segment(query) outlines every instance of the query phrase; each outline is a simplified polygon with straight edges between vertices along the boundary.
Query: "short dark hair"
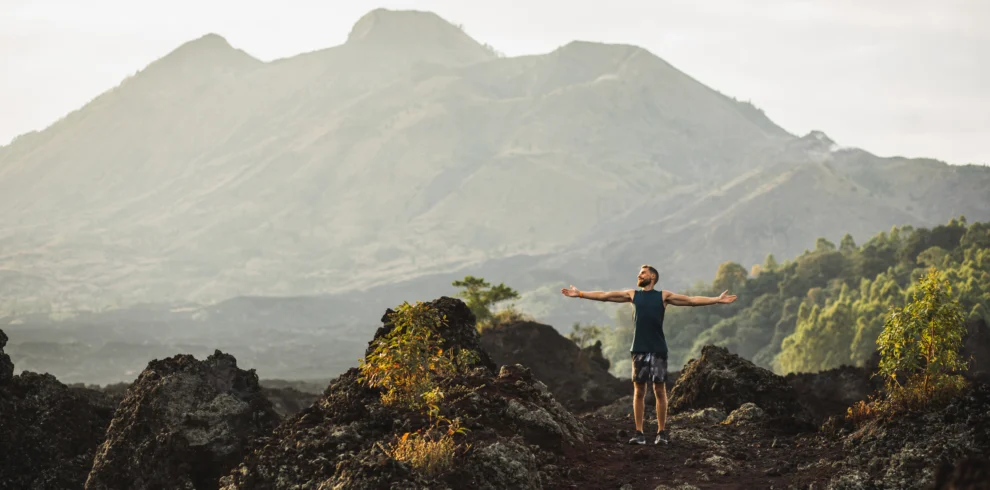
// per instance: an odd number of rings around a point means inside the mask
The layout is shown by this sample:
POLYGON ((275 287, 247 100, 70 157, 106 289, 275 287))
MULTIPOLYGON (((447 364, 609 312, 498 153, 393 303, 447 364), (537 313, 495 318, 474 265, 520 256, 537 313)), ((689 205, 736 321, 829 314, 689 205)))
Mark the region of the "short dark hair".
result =
POLYGON ((658 271, 653 266, 646 264, 645 264, 641 267, 650 271, 654 278, 654 285, 658 281, 659 277, 658 271))

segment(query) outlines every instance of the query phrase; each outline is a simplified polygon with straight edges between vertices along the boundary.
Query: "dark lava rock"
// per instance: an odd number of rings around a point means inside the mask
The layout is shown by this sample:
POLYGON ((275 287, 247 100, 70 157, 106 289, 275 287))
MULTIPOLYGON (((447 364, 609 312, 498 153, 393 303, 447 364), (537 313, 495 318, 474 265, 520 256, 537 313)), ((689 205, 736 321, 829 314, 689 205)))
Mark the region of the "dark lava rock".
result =
POLYGON ((976 376, 980 374, 990 373, 990 329, 984 319, 972 319, 966 322, 967 332, 964 337, 964 341, 959 354, 970 362, 968 372, 969 376, 976 376))
MULTIPOLYGON (((943 467, 974 457, 985 459, 990 453, 990 384, 974 383, 944 408, 925 411, 903 413, 890 419, 876 419, 866 422, 840 440, 846 456, 836 470, 837 474, 828 487, 833 489, 859 488, 857 481, 870 481, 869 488, 892 489, 929 489, 935 485, 934 474, 942 468, 944 478, 948 478, 943 467)), ((970 462, 957 467, 960 479, 973 473, 970 462)))
POLYGON ((253 440, 270 434, 280 419, 261 390, 254 370, 240 370, 232 356, 218 351, 200 362, 188 354, 151 362, 131 387, 117 409, 104 441, 96 455, 85 489, 158 489, 162 488, 217 489, 219 478, 240 462, 253 440))
POLYGON ((10 382, 13 377, 14 366, 8 354, 5 354, 3 350, 6 345, 8 338, 4 332, 0 329, 0 386, 4 385, 10 382))
POLYGON ((703 347, 700 358, 690 360, 682 371, 669 397, 669 410, 673 413, 710 407, 729 413, 748 402, 755 403, 767 414, 772 425, 779 428, 808 430, 814 428, 810 415, 799 402, 794 391, 785 379, 730 352, 723 347, 710 345, 703 347))
MULTIPOLYGON (((420 474, 409 465, 391 458, 383 449, 407 432, 414 433, 430 424, 423 414, 381 404, 381 391, 359 381, 360 370, 353 368, 332 381, 318 401, 278 427, 268 442, 252 451, 220 484, 223 489, 290 489, 468 488, 491 489, 499 488, 532 489, 546 487, 557 476, 564 454, 571 448, 590 438, 590 434, 524 366, 504 365, 497 375, 489 369, 490 358, 481 354, 481 361, 466 374, 439 380, 449 388, 459 387, 462 394, 441 404, 443 417, 460 420, 468 433, 454 435, 457 445, 451 469, 432 478, 420 474)), ((445 328, 446 349, 468 348, 480 353, 473 316, 461 301, 447 298, 428 303, 447 315, 448 324, 445 328)))
POLYGON ((934 486, 934 490, 990 490, 990 459, 973 457, 969 457, 960 461, 955 465, 947 463, 942 465, 936 473, 934 486))
POLYGON ((800 402, 811 415, 812 423, 819 426, 831 416, 844 416, 847 408, 862 400, 867 401, 869 396, 883 387, 882 377, 871 377, 869 369, 850 366, 841 367, 816 373, 791 373, 783 378, 791 386, 800 402))
MULTIPOLYGON (((19 375, 9 377, 0 382, 0 489, 25 489, 58 490, 82 488, 97 448, 102 441, 115 407, 110 399, 97 391, 71 388, 59 382, 53 375, 24 372, 19 375)), ((3 373, 12 372, 14 365, 2 362, 9 359, 2 351, 8 337, 0 330, 0 369, 3 373)))
POLYGON ((481 336, 481 345, 499 365, 521 364, 531 369, 534 375, 545 383, 558 401, 572 411, 588 411, 613 403, 619 398, 631 393, 631 384, 619 380, 609 372, 609 361, 603 357, 600 342, 582 349, 551 326, 532 322, 517 322, 486 329, 481 336))

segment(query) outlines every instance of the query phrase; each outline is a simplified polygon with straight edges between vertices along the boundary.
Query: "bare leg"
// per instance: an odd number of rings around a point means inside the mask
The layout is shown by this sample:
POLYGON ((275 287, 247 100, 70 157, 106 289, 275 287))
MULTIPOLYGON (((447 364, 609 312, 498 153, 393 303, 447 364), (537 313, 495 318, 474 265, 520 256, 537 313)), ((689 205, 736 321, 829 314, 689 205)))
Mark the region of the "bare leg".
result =
POLYGON ((634 383, 634 387, 633 408, 636 430, 642 432, 643 430, 644 420, 645 404, 646 388, 645 383, 634 383))
POLYGON ((658 424, 658 432, 664 430, 667 414, 667 402, 666 383, 654 383, 653 387, 656 400, 656 409, 658 424))

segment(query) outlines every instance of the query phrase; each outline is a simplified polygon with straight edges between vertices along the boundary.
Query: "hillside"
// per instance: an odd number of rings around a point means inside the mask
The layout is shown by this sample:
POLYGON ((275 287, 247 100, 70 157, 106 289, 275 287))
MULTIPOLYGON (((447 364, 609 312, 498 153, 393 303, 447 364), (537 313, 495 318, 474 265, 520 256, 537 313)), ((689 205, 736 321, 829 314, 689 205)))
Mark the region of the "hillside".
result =
POLYGON ((22 137, 0 151, 0 241, 5 247, 0 263, 13 282, 6 288, 19 298, 91 307, 116 302, 183 300, 214 301, 238 295, 289 295, 339 292, 418 276, 500 256, 556 252, 652 195, 662 204, 692 193, 697 186, 722 182, 760 165, 763 153, 792 138, 750 106, 718 94, 640 47, 574 42, 539 57, 500 58, 433 13, 375 10, 358 21, 345 44, 268 63, 255 60, 213 33, 189 42, 45 130, 22 137))
POLYGON ((597 305, 569 306, 554 291, 571 283, 588 290, 628 287, 642 262, 659 267, 664 287, 678 289, 714 274, 720 262, 759 263, 767 253, 791 258, 822 236, 837 240, 847 232, 860 241, 894 225, 935 226, 961 214, 974 221, 990 221, 990 169, 921 159, 880 158, 863 150, 842 148, 820 131, 800 137, 787 133, 753 105, 722 94, 641 47, 576 41, 539 55, 504 58, 433 13, 376 9, 357 20, 344 44, 264 63, 212 33, 187 42, 46 129, 19 137, 0 152, 0 324, 7 322, 37 349, 20 364, 51 368, 72 380, 85 378, 78 366, 104 366, 88 374, 109 382, 141 366, 138 360, 179 347, 207 354, 217 343, 278 376, 310 377, 353 364, 355 343, 378 319, 368 313, 392 304, 453 293, 450 281, 474 273, 524 292, 518 304, 542 322, 563 328, 575 322, 611 321, 615 310, 597 305), (292 330, 306 338, 289 343, 281 333, 292 330))

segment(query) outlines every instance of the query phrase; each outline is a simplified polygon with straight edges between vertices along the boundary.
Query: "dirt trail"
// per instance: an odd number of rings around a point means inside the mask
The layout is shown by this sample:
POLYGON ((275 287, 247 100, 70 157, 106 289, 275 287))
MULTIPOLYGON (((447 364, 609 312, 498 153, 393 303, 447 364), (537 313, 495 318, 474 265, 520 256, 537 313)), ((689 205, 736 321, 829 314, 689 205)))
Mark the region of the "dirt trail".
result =
POLYGON ((830 463, 842 458, 842 451, 825 444, 814 434, 790 435, 778 433, 762 424, 736 426, 691 419, 689 415, 671 417, 669 425, 670 443, 665 446, 653 445, 656 423, 645 425, 649 443, 645 446, 627 444, 633 424, 630 418, 588 413, 580 418, 594 434, 594 439, 581 451, 569 456, 567 477, 563 480, 549 483, 547 489, 628 489, 632 490, 665 488, 681 490, 693 489, 782 488, 823 489, 834 473, 830 463))

